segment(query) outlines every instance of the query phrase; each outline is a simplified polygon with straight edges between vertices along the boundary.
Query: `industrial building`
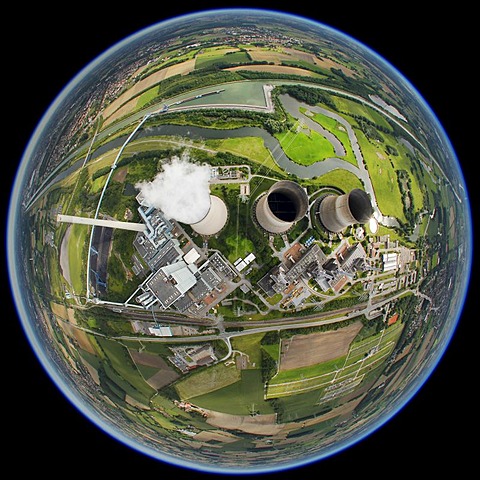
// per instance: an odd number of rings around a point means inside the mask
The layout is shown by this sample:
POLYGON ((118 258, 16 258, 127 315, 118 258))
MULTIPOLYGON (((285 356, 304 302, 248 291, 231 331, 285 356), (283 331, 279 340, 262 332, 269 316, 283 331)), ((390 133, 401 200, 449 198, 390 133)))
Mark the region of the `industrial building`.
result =
MULTIPOLYGON (((138 211, 145 224, 146 228, 144 232, 139 232, 134 241, 134 246, 141 257, 147 264, 151 270, 154 270, 159 263, 162 262, 162 257, 165 253, 164 247, 173 237, 172 231, 174 227, 172 223, 158 210, 151 207, 146 207, 140 204, 138 211)), ((169 244, 171 246, 175 245, 178 247, 178 242, 169 244)), ((177 247, 177 253, 182 253, 177 247)))
POLYGON ((382 255, 383 265, 383 270, 384 272, 393 271, 398 269, 398 254, 394 252, 389 252, 391 253, 386 253, 382 255))
POLYGON ((227 222, 228 218, 228 210, 223 200, 216 196, 210 194, 210 207, 204 218, 198 222, 190 225, 194 231, 203 236, 212 236, 218 234, 223 228, 227 222))
MULTIPOLYGON (((360 242, 350 246, 345 243, 333 257, 327 258, 318 245, 314 244, 306 250, 301 257, 293 261, 292 255, 287 256, 289 261, 283 262, 270 270, 258 283, 267 296, 271 296, 277 293, 289 293, 292 286, 297 284, 299 280, 315 280, 323 292, 332 289, 336 294, 349 281, 353 279, 357 270, 362 270, 366 268, 366 253, 360 242)), ((298 295, 293 304, 297 304, 302 295, 298 295)))
POLYGON ((179 242, 176 238, 172 238, 160 248, 155 251, 155 255, 147 257, 153 271, 140 286, 136 301, 147 310, 155 306, 164 309, 174 309, 181 312, 185 312, 194 314, 199 312, 203 309, 210 309, 209 305, 215 301, 215 297, 226 292, 226 283, 232 280, 237 275, 217 251, 199 266, 198 262, 203 258, 194 246, 185 252, 179 247, 179 242))
POLYGON ((290 286, 295 284, 303 277, 308 278, 308 272, 322 265, 327 259, 325 255, 318 245, 314 243, 301 258, 290 267, 284 262, 272 268, 258 283, 267 296, 271 296, 277 293, 282 293, 290 286))
POLYGON ((274 183, 270 188, 258 201, 255 208, 255 216, 259 225, 269 233, 278 234, 286 232, 297 222, 304 217, 308 210, 308 197, 305 189, 295 182, 291 181, 281 181, 274 183))
POLYGON ((360 189, 354 189, 348 193, 341 195, 329 194, 320 199, 317 212, 321 223, 326 230, 333 233, 339 233, 348 226, 355 224, 364 224, 368 222, 373 214, 373 208, 367 193, 360 189))

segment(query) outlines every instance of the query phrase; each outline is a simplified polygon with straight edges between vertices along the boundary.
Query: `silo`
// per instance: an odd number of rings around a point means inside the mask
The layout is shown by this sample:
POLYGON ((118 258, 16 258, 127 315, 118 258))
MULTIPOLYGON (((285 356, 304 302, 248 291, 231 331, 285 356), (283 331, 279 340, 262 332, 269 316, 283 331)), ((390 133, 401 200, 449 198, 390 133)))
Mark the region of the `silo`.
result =
POLYGON ((210 194, 210 207, 203 219, 196 223, 190 225, 195 232, 205 236, 211 236, 217 234, 226 224, 228 217, 228 213, 227 208, 223 200, 216 196, 210 194))
POLYGON ((369 197, 366 192, 360 189, 354 189, 348 193, 341 195, 330 194, 321 199, 318 211, 320 221, 327 230, 334 233, 338 233, 348 226, 355 224, 363 224, 369 221, 373 214, 373 209, 369 197))
POLYGON ((304 217, 308 209, 308 197, 305 190, 299 185, 292 181, 279 181, 272 186, 259 200, 256 205, 255 212, 256 218, 261 227, 271 233, 278 234, 283 233, 290 229, 297 221, 304 217))

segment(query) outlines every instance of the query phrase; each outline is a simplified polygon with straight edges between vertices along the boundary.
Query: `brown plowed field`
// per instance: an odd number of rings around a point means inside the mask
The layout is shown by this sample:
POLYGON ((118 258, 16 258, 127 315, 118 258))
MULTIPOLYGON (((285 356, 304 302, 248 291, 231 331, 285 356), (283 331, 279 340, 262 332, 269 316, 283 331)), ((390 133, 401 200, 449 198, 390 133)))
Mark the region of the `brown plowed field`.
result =
POLYGON ((286 340, 282 340, 281 344, 280 363, 279 370, 284 371, 313 365, 337 358, 346 355, 350 345, 353 340, 362 327, 361 322, 356 322, 346 327, 335 331, 322 332, 305 335, 298 335, 286 340))
POLYGON ((129 350, 131 356, 136 364, 151 367, 158 368, 159 371, 145 381, 155 389, 159 389, 171 383, 181 376, 163 360, 160 356, 142 352, 138 352, 134 350, 129 350))

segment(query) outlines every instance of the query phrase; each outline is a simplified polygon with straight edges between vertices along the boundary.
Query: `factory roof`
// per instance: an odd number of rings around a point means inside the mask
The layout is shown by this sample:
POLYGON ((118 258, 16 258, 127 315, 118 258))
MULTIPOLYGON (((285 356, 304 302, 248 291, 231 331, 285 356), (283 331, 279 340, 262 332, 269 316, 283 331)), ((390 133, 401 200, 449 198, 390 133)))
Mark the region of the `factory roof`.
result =
POLYGON ((197 260, 200 258, 200 254, 196 249, 192 247, 184 256, 183 258, 186 263, 188 264, 192 264, 197 260))
POLYGON ((193 270, 197 269, 192 269, 182 260, 181 260, 173 264, 162 267, 162 270, 166 276, 172 278, 177 289, 181 295, 185 293, 194 286, 197 281, 193 270))

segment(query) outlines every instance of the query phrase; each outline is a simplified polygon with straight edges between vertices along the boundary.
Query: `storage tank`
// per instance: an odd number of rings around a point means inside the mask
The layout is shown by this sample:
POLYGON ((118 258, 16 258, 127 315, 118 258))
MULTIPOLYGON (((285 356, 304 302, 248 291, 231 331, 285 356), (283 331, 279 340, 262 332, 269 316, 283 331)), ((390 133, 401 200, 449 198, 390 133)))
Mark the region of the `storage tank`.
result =
POLYGON ((348 226, 355 224, 364 224, 368 222, 373 214, 373 208, 371 204, 370 199, 366 192, 360 189, 354 189, 348 193, 341 195, 330 194, 321 199, 318 211, 320 222, 327 230, 334 233, 338 233, 348 226))
POLYGON ((298 184, 292 181, 279 181, 272 186, 259 200, 256 205, 255 212, 256 219, 262 228, 271 233, 278 234, 283 233, 290 229, 297 221, 304 217, 308 209, 308 197, 306 191, 298 184))

